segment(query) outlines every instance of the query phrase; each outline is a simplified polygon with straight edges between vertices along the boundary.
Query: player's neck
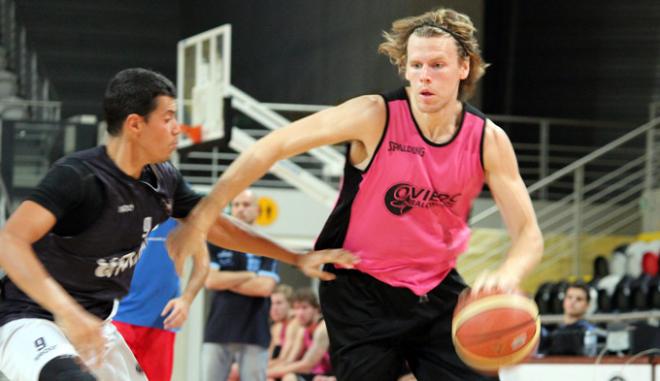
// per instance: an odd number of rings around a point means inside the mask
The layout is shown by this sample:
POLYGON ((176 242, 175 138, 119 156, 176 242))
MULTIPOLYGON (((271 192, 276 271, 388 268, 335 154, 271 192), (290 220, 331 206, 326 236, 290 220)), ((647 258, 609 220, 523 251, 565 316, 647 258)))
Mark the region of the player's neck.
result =
POLYGON ((106 144, 107 153, 110 158, 120 170, 129 176, 137 179, 141 176, 142 170, 147 163, 142 156, 139 149, 125 139, 121 137, 109 137, 106 144))
POLYGON ((449 102, 438 110, 430 113, 426 112, 421 112, 413 106, 413 114, 419 127, 424 134, 426 138, 434 142, 439 143, 449 140, 455 132, 461 120, 462 109, 463 105, 459 100, 449 102))

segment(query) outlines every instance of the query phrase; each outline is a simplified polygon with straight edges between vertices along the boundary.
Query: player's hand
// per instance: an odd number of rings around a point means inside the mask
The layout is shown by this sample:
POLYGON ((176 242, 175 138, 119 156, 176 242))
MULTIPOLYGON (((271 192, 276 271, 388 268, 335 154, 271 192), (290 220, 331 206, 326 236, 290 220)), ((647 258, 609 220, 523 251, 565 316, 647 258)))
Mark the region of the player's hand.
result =
POLYGON ((105 353, 106 345, 106 341, 103 332, 103 321, 84 310, 80 306, 76 306, 59 315, 55 315, 55 322, 60 328, 79 354, 83 362, 90 367, 97 368, 101 367, 105 353))
POLYGON ((511 292, 517 290, 522 278, 514 272, 501 267, 498 270, 494 271, 485 270, 479 275, 475 281, 472 289, 472 293, 485 292, 490 292, 496 290, 500 290, 506 292, 511 292))
POLYGON ((201 231, 188 222, 183 222, 172 231, 168 236, 166 243, 168 254, 174 263, 177 274, 181 276, 184 267, 186 256, 193 255, 200 251, 207 253, 206 233, 201 231))
POLYGON ((321 266, 327 263, 335 263, 347 268, 353 268, 354 264, 358 263, 359 259, 351 253, 342 249, 329 249, 327 250, 313 251, 297 257, 297 263, 296 264, 304 274, 310 277, 315 277, 325 281, 335 279, 335 275, 331 273, 322 271, 321 266))
POLYGON ((170 300, 164 308, 161 313, 161 317, 167 316, 164 321, 164 329, 173 329, 180 328, 188 318, 189 310, 190 306, 189 302, 182 298, 178 297, 170 300))

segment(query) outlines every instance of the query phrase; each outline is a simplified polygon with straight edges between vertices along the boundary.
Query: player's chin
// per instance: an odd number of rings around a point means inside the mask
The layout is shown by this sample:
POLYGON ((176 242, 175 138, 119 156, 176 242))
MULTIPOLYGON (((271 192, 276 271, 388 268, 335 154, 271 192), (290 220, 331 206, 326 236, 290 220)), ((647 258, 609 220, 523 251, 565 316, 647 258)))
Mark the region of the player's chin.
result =
POLYGON ((154 161, 156 163, 162 163, 167 161, 170 160, 172 153, 176 150, 176 146, 172 147, 174 148, 169 148, 161 153, 154 161))

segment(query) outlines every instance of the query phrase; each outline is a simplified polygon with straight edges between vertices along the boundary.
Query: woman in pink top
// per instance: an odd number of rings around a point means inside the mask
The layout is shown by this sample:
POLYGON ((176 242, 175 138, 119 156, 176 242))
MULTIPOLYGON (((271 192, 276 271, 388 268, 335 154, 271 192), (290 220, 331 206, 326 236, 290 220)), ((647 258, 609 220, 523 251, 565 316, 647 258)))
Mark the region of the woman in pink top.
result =
POLYGON ((271 344, 269 349, 270 357, 269 368, 285 363, 290 363, 298 359, 297 352, 301 350, 296 347, 295 338, 298 332, 302 328, 293 315, 292 310, 290 305, 293 294, 293 290, 290 285, 279 284, 271 296, 271 303, 270 316, 273 323, 271 327, 271 344))
POLYGON ((487 183, 511 236, 512 244, 505 260, 499 268, 484 272, 473 285, 475 289, 515 289, 541 259, 543 242, 530 199, 520 175, 512 146, 504 131, 466 102, 485 70, 472 22, 467 16, 449 9, 439 9, 424 14, 395 21, 379 50, 388 56, 409 83, 407 87, 387 95, 365 95, 297 121, 268 135, 246 150, 225 172, 206 199, 199 203, 185 224, 171 236, 171 253, 179 257, 203 248, 204 233, 219 211, 237 193, 259 178, 277 161, 326 144, 348 143, 345 174, 337 203, 317 241, 316 248, 346 248, 361 258, 353 270, 325 266, 322 279, 336 279, 331 282, 322 282, 320 289, 321 304, 329 335, 333 368, 338 380, 395 380, 406 362, 418 380, 479 380, 485 378, 467 367, 456 355, 451 340, 451 317, 457 296, 466 286, 454 268, 457 256, 466 250, 470 235, 467 220, 472 202, 487 183))

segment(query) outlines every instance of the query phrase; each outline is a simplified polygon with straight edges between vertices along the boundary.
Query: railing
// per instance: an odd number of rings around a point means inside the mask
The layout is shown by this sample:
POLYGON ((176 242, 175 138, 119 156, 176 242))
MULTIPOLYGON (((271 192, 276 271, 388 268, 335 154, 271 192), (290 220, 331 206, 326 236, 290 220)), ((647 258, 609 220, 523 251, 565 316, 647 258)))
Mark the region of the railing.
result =
MULTIPOLYGON (((205 184, 214 184, 217 179, 228 167, 230 163, 238 157, 238 153, 221 151, 217 147, 213 147, 210 151, 194 151, 187 154, 187 158, 209 162, 204 164, 186 162, 178 164, 178 168, 183 171, 200 171, 208 174, 211 176, 186 176, 187 180, 193 183, 202 185, 205 184)), ((288 159, 295 164, 301 166, 318 163, 318 160, 312 157, 303 155, 299 155, 288 159)), ((282 187, 284 180, 275 180, 261 179, 254 185, 265 187, 282 187)), ((304 170, 321 179, 325 179, 326 175, 325 170, 318 168, 305 168, 304 170)), ((248 133, 249 137, 256 137, 248 133)), ((242 129, 238 131, 245 133, 242 129)))
MULTIPOLYGON (((654 181, 660 174, 658 170, 660 162, 660 155, 657 151, 660 146, 660 131, 656 130, 654 131, 649 131, 646 136, 646 151, 647 155, 645 163, 646 163, 645 171, 646 175, 645 180, 645 190, 651 190, 658 186, 654 181)), ((660 101, 654 102, 649 105, 649 120, 653 120, 660 117, 660 101)))
MULTIPOLYGON (((284 126, 291 122, 268 107, 268 104, 261 103, 251 97, 234 86, 230 86, 228 93, 232 98, 232 103, 234 107, 245 114, 269 129, 274 130, 284 126)), ((325 172, 337 176, 341 174, 343 166, 343 156, 331 147, 324 146, 313 149, 309 151, 310 155, 318 159, 323 164, 325 172)))
MULTIPOLYGON (((278 162, 270 171, 266 178, 261 179, 254 185, 258 186, 281 187, 295 187, 326 206, 331 207, 335 201, 337 193, 335 184, 342 172, 343 166, 343 154, 331 147, 319 147, 296 157, 278 162)), ((255 99, 234 86, 229 85, 224 93, 232 99, 232 107, 236 113, 241 115, 244 122, 254 126, 254 128, 233 128, 232 138, 229 142, 229 148, 237 152, 241 152, 265 134, 290 123, 288 119, 264 106, 255 99)), ((220 155, 217 149, 213 149, 209 152, 197 151, 187 152, 181 156, 179 166, 186 180, 199 189, 214 182, 218 176, 237 155, 231 152, 224 152, 220 155)))
MULTIPOLYGON (((262 178, 254 184, 258 187, 282 187, 282 184, 287 184, 287 187, 294 187, 307 194, 313 199, 328 207, 332 206, 336 199, 336 189, 326 182, 323 169, 309 169, 300 166, 310 162, 317 163, 318 159, 307 156, 302 155, 289 159, 279 161, 269 170, 278 179, 262 178)), ((239 155, 233 152, 221 152, 216 146, 209 152, 203 152, 195 151, 187 153, 185 163, 182 159, 177 167, 184 173, 184 178, 199 190, 207 190, 227 168, 229 163, 239 155), (205 176, 197 176, 193 174, 202 172, 205 176), (192 163, 203 159, 204 163, 192 163), (219 164, 223 162, 227 164, 219 164)), ((228 147, 236 152, 241 152, 253 144, 261 133, 256 136, 249 134, 244 130, 235 127, 228 147)))
POLYGON ((48 79, 44 78, 39 72, 38 56, 28 45, 26 29, 18 24, 16 14, 16 2, 13 0, 0 0, 0 44, 7 48, 7 56, 8 68, 18 76, 18 86, 19 94, 26 99, 32 100, 43 101, 56 98, 54 91, 48 79))
POLYGON ((30 100, 8 99, 0 99, 0 119, 27 119, 43 121, 59 121, 61 117, 61 101, 30 100), (16 114, 20 116, 16 117, 11 115, 16 114))
MULTIPOLYGON (((572 179, 573 192, 546 206, 537 202, 536 214, 546 241, 544 259, 535 271, 541 273, 562 261, 571 260, 571 273, 575 276, 584 275, 581 263, 581 254, 587 248, 592 247, 603 237, 610 234, 626 232, 634 235, 640 231, 641 214, 639 201, 644 191, 648 191, 658 186, 658 173, 653 170, 658 167, 658 147, 654 140, 658 133, 660 118, 656 118, 528 187, 529 194, 533 194, 549 187, 562 179, 572 179), (619 155, 632 147, 643 145, 646 140, 648 149, 618 168, 588 183, 585 175, 597 160, 619 155)), ((461 257, 463 273, 472 275, 485 265, 498 258, 502 258, 510 244, 509 240, 501 237, 494 237, 475 242, 467 253, 461 257), (475 254, 480 255, 478 259, 468 258, 475 254)), ((494 206, 470 218, 470 225, 479 228, 480 223, 497 212, 497 207, 494 206)))

